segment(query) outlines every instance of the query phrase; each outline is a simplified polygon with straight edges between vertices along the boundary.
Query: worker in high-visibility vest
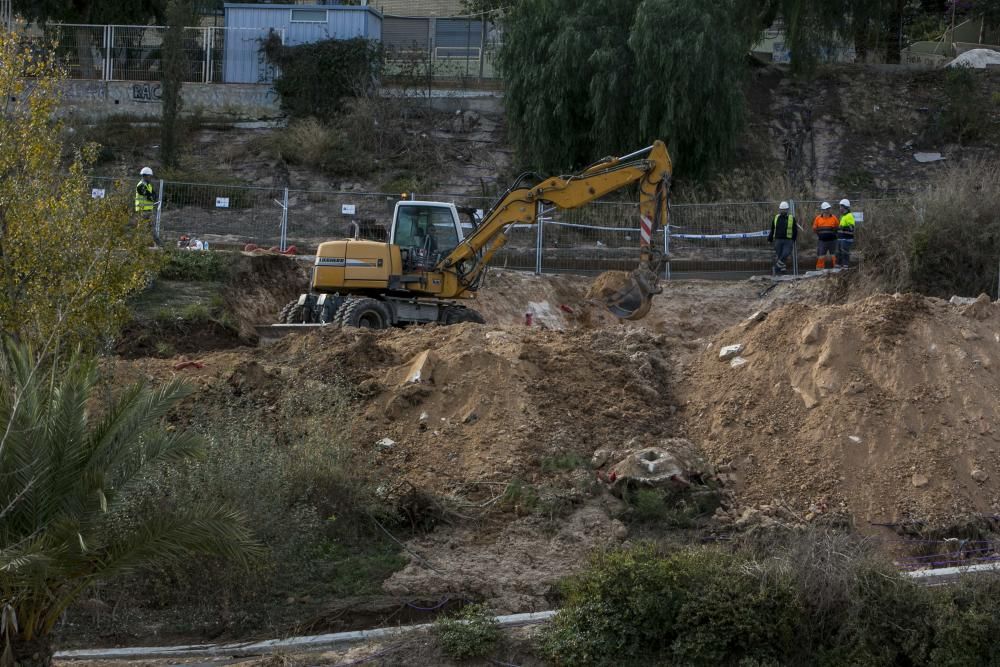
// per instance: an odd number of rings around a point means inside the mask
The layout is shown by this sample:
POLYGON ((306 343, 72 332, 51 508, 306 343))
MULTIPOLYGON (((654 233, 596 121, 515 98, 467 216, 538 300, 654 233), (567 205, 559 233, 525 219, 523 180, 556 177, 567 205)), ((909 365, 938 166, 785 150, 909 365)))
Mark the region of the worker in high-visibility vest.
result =
POLYGON ((134 209, 138 217, 150 228, 154 243, 158 247, 162 246, 154 222, 154 212, 157 206, 157 200, 155 190, 152 182, 153 172, 150 167, 143 167, 140 172, 140 180, 136 186, 134 202, 134 209))
POLYGON ((775 254, 774 272, 778 274, 785 274, 787 270, 787 261, 794 251, 794 244, 797 237, 797 228, 794 217, 790 212, 790 206, 786 200, 779 203, 779 213, 773 218, 768 237, 768 241, 773 242, 775 254))
POLYGON ((832 212, 832 206, 824 200, 820 207, 820 213, 814 218, 813 230, 817 237, 817 253, 816 270, 823 270, 827 268, 827 255, 831 256, 829 269, 836 268, 837 264, 838 244, 838 228, 841 220, 832 212))
POLYGON ((839 202, 840 213, 841 215, 838 230, 838 252, 837 261, 839 266, 845 269, 849 267, 850 259, 850 252, 854 242, 855 236, 855 217, 851 210, 851 202, 845 198, 839 202))

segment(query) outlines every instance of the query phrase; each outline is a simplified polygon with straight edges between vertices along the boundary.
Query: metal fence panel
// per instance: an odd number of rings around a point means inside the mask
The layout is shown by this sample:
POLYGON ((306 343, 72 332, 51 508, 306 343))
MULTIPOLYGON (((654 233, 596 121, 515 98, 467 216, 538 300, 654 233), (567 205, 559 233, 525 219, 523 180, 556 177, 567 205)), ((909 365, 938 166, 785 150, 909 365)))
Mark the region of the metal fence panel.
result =
POLYGON ((160 220, 160 235, 165 245, 170 245, 182 235, 207 241, 212 245, 243 248, 249 243, 266 248, 280 246, 282 229, 282 205, 284 190, 280 188, 263 188, 223 185, 210 185, 167 182, 159 194, 162 201, 160 220))
MULTIPOLYGON (((158 217, 161 238, 169 247, 183 234, 209 242, 210 247, 241 248, 250 243, 266 248, 295 246, 298 254, 311 255, 322 241, 353 236, 386 242, 398 194, 305 190, 165 182, 160 193, 162 204, 158 217)), ((634 202, 595 202, 575 210, 541 209, 539 225, 512 225, 506 230, 508 242, 491 261, 493 266, 527 271, 588 273, 635 268, 640 254, 638 205, 634 202)), ((774 252, 765 235, 777 210, 777 202, 742 202, 670 205, 668 239, 660 229, 654 243, 668 254, 667 277, 721 277, 771 273, 774 252)), ((816 201, 793 202, 800 230, 796 253, 799 273, 813 268, 816 245, 811 224, 820 202, 816 201)), ((416 200, 455 203, 467 237, 494 201, 481 197, 439 194, 414 194, 416 200)), ((858 237, 863 238, 865 224, 889 208, 903 204, 900 199, 854 200, 858 237)), ((133 181, 94 177, 93 196, 109 196, 119 188, 126 188, 126 204, 131 211, 133 181)))
POLYGON ((690 204, 675 204, 670 207, 671 236, 669 240, 670 272, 723 272, 758 273, 771 271, 772 249, 766 237, 734 238, 692 238, 688 237, 750 234, 767 231, 777 209, 777 202, 752 202, 746 203, 690 204))
POLYGON ((47 25, 43 30, 37 31, 22 32, 26 39, 42 50, 53 44, 57 59, 66 67, 68 76, 77 79, 104 79, 107 75, 107 66, 109 55, 109 31, 106 26, 76 25, 47 25))
POLYGON ((332 239, 352 237, 356 226, 360 238, 387 242, 393 210, 399 195, 374 193, 289 190, 287 245, 295 245, 299 253, 313 253, 320 242, 332 239))
MULTIPOLYGON (((452 87, 496 79, 495 59, 502 35, 497 25, 474 18, 447 18, 433 19, 386 16, 380 38, 386 52, 385 78, 387 83, 395 84, 419 81, 422 86, 443 78, 452 87)), ((162 81, 162 47, 166 27, 143 25, 46 24, 17 26, 16 31, 24 41, 43 51, 55 43, 58 57, 66 65, 70 78, 118 81, 162 81)), ((269 83, 275 79, 275 69, 261 53, 260 45, 271 29, 258 27, 189 27, 184 29, 183 48, 185 63, 184 82, 269 83)), ((293 24, 296 34, 292 36, 285 27, 276 29, 283 42, 301 43, 343 36, 339 30, 332 32, 327 24, 293 24)))

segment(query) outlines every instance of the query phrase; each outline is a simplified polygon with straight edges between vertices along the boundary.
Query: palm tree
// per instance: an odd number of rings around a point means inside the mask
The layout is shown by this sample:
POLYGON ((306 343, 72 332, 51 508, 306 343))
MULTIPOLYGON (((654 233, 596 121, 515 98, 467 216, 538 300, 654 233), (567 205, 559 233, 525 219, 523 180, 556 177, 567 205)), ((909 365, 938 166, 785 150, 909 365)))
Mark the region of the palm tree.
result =
POLYGON ((0 340, 0 666, 51 664, 51 630, 68 606, 93 584, 146 566, 195 554, 211 554, 243 561, 258 550, 240 515, 221 507, 188 507, 135 521, 123 521, 123 499, 131 483, 156 466, 174 464, 199 455, 201 440, 191 433, 166 430, 160 425, 168 410, 189 393, 176 381, 154 390, 141 384, 126 388, 99 416, 93 409, 98 375, 94 360, 75 353, 65 364, 43 366, 34 351, 26 345, 0 340))

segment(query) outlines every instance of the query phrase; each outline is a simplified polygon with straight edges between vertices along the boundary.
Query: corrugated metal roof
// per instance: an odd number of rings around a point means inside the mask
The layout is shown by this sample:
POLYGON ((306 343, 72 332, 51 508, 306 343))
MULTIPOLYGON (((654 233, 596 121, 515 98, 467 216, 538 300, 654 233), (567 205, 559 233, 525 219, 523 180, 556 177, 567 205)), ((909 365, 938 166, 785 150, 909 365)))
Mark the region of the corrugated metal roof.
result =
POLYGON ((369 5, 374 6, 384 13, 412 17, 438 17, 461 16, 464 12, 461 0, 369 0, 369 5))

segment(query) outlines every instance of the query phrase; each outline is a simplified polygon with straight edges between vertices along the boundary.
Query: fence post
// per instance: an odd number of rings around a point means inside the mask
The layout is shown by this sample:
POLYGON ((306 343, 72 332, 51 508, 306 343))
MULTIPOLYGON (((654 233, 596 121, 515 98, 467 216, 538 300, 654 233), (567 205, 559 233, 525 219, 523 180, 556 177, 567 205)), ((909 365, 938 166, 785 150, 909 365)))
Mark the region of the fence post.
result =
POLYGON ((155 234, 155 238, 160 239, 161 223, 161 215, 164 196, 165 181, 161 178, 159 181, 159 196, 156 210, 154 226, 155 234))
POLYGON ((487 18, 487 13, 485 12, 480 16, 481 22, 480 49, 479 52, 479 79, 481 82, 484 77, 484 64, 486 44, 487 34, 486 22, 487 18))
POLYGON ((289 191, 286 186, 283 191, 283 199, 279 247, 283 253, 287 248, 287 233, 288 213, 289 191))
MULTIPOLYGON (((793 240, 792 262, 793 264, 793 276, 798 276, 798 255, 797 240, 793 240)), ((794 225, 797 227, 799 226, 796 214, 796 206, 794 200, 789 200, 790 208, 789 214, 795 219, 794 225)), ((793 236, 797 236, 793 230, 793 236)))
POLYGON ((210 71, 210 56, 211 52, 210 39, 210 34, 211 28, 204 28, 203 31, 204 58, 202 63, 203 69, 203 83, 210 83, 209 73, 210 71))
POLYGON ((543 271, 543 255, 544 221, 542 204, 540 201, 535 204, 536 238, 536 247, 535 270, 535 275, 541 275, 543 271))
MULTIPOLYGON (((669 249, 670 227, 669 222, 666 222, 663 226, 664 240, 665 273, 666 280, 671 280, 670 252, 669 249)), ((667 217, 669 221, 670 216, 668 215, 667 217)))
POLYGON ((106 81, 114 81, 113 61, 114 53, 113 47, 114 41, 114 25, 108 25, 107 28, 107 76, 106 81))
POLYGON ((102 72, 102 80, 106 81, 110 80, 111 60, 111 25, 105 25, 103 31, 103 36, 105 44, 104 65, 102 72))

